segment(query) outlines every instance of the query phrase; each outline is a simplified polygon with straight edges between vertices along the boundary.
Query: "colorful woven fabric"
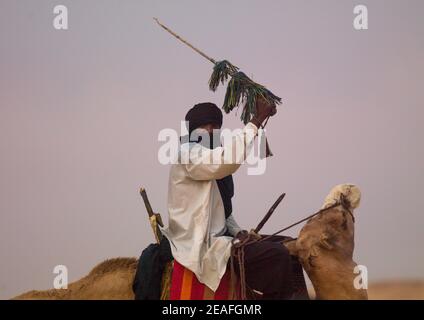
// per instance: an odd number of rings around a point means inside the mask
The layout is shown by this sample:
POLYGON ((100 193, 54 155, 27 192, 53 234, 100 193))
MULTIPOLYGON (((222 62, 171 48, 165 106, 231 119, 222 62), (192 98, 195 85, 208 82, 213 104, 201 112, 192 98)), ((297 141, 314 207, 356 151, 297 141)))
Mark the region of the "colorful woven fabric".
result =
POLYGON ((230 300, 233 295, 234 289, 231 283, 231 277, 230 272, 228 269, 223 277, 217 290, 214 292, 205 285, 199 282, 195 274, 174 260, 174 265, 173 267, 171 285, 169 299, 172 300, 230 300))
MULTIPOLYGON (((195 275, 175 260, 171 261, 165 269, 162 281, 162 300, 233 300, 240 296, 239 282, 236 279, 236 285, 232 284, 231 277, 231 273, 229 267, 221 280, 220 285, 215 293, 206 286, 198 281, 195 275)), ((295 291, 291 299, 298 300, 308 300, 309 298, 301 264, 299 263, 298 258, 292 256, 293 283, 295 291)))

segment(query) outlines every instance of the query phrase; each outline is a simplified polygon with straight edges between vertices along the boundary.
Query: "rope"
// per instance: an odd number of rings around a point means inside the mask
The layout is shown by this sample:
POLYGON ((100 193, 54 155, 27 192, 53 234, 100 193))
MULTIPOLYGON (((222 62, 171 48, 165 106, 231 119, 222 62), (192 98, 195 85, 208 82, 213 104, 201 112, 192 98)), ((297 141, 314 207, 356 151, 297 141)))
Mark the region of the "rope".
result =
MULTIPOLYGON (((234 292, 238 291, 237 290, 235 283, 236 276, 234 263, 234 259, 236 259, 238 264, 239 272, 240 300, 247 300, 247 288, 248 286, 246 282, 245 267, 245 255, 244 248, 247 241, 249 241, 250 235, 247 238, 240 242, 235 244, 233 243, 230 260, 231 266, 231 279, 235 289, 234 292)), ((237 294, 234 294, 234 298, 237 299, 237 294)))
POLYGON ((265 237, 258 240, 258 242, 264 241, 287 230, 295 226, 312 218, 314 218, 313 217, 340 205, 340 203, 336 202, 336 203, 326 208, 322 209, 315 213, 288 226, 270 235, 265 237))

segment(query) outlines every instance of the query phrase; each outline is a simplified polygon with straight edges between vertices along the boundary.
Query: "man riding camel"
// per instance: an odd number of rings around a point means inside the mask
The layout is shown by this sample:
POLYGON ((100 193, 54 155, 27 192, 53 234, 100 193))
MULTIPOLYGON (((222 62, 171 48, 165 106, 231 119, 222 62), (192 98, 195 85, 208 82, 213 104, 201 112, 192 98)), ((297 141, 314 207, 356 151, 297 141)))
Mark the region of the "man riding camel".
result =
MULTIPOLYGON (((194 273, 199 281, 209 287, 212 291, 216 291, 228 265, 234 238, 241 240, 245 239, 249 233, 239 227, 232 214, 232 199, 234 192, 234 188, 232 175, 246 158, 253 145, 258 129, 267 118, 276 114, 276 107, 259 98, 256 104, 256 114, 241 132, 233 136, 230 144, 221 146, 218 133, 222 125, 223 116, 221 109, 212 103, 199 103, 188 111, 185 118, 189 135, 182 138, 177 163, 170 168, 168 199, 169 226, 162 229, 163 234, 169 241, 174 259, 194 273), (211 162, 205 161, 212 158, 211 162)), ((246 285, 261 294, 263 299, 286 299, 291 297, 293 290, 291 271, 291 259, 288 251, 280 242, 270 241, 256 242, 246 247, 244 260, 246 285)))

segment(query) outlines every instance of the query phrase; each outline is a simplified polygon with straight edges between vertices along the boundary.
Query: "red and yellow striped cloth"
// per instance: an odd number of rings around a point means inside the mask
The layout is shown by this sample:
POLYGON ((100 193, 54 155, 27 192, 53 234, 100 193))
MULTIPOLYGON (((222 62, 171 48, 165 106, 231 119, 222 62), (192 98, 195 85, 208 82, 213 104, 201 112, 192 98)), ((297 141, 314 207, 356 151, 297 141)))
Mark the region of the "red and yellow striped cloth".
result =
POLYGON ((172 300, 230 300, 233 296, 234 289, 231 283, 231 277, 230 272, 228 269, 224 275, 217 290, 214 292, 205 285, 199 282, 195 274, 174 260, 174 264, 172 274, 170 293, 169 299, 172 300))

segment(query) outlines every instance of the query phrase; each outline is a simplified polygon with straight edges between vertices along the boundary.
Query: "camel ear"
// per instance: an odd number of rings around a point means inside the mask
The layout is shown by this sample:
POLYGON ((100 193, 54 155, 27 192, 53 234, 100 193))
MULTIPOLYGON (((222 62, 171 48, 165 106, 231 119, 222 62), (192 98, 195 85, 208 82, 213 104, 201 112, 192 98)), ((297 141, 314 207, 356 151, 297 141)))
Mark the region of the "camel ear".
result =
POLYGON ((309 256, 316 257, 319 255, 319 249, 317 245, 312 245, 309 251, 309 256))
POLYGON ((283 242, 283 244, 288 250, 290 254, 290 255, 294 256, 298 256, 298 250, 296 246, 296 239, 292 239, 294 240, 288 240, 283 242))
POLYGON ((319 241, 320 246, 328 250, 332 250, 333 249, 333 245, 330 243, 330 239, 327 233, 323 233, 320 238, 320 243, 319 241))
POLYGON ((315 267, 314 266, 313 259, 317 257, 319 254, 319 249, 317 245, 313 245, 307 250, 303 251, 300 258, 311 268, 315 267))

